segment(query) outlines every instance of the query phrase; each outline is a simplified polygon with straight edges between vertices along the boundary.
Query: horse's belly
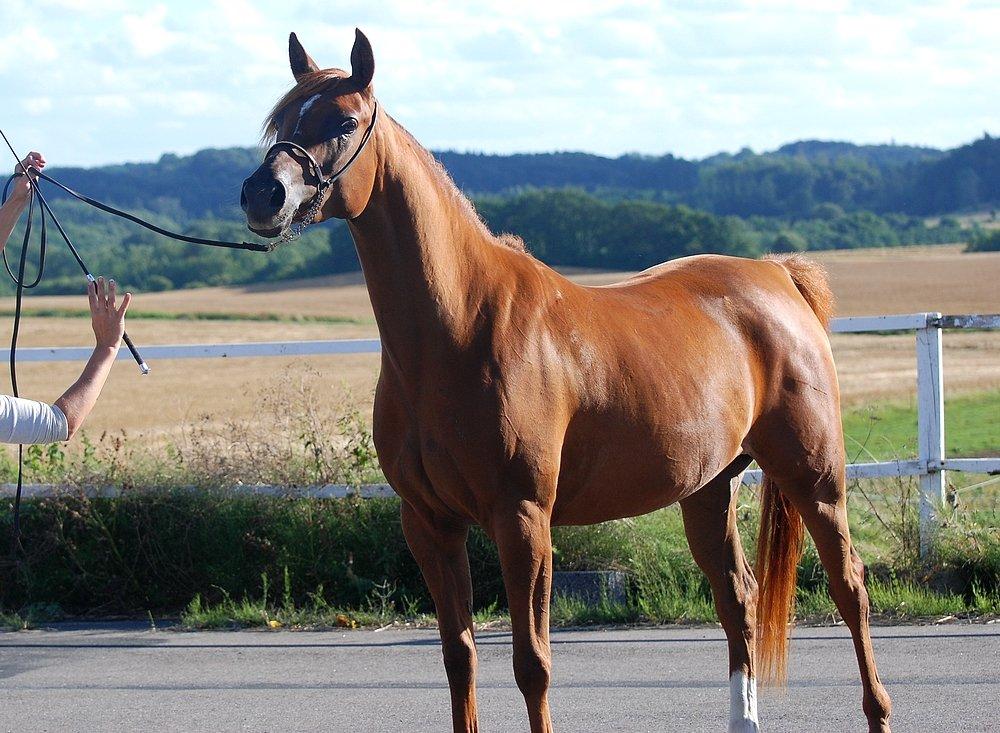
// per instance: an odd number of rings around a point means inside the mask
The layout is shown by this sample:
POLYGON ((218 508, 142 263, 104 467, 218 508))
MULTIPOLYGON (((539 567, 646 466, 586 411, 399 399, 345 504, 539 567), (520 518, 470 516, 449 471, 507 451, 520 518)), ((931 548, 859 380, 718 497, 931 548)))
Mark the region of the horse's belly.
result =
POLYGON ((620 426, 602 431, 601 437, 578 441, 568 440, 563 453, 553 515, 553 524, 589 524, 648 513, 681 500, 708 482, 730 463, 739 451, 740 436, 706 425, 704 430, 695 429, 690 435, 678 430, 666 434, 651 428, 644 430, 620 426))
POLYGON ((585 482, 573 477, 564 479, 561 473, 551 522, 556 525, 585 525, 648 513, 676 502, 698 488, 681 484, 669 478, 668 465, 648 461, 642 470, 623 470, 619 467, 591 471, 585 482))

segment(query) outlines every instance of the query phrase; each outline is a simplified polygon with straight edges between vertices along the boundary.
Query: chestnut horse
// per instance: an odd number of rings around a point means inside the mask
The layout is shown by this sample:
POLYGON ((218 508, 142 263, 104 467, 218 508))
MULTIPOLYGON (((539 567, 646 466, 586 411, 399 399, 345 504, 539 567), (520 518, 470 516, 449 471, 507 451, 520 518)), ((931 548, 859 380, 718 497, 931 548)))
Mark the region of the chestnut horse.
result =
POLYGON ((289 48, 295 86, 275 105, 264 129, 277 143, 243 186, 243 205, 251 231, 270 237, 314 220, 345 218, 356 244, 382 341, 381 371, 375 396, 374 437, 383 471, 401 499, 402 528, 435 602, 456 732, 478 730, 475 684, 477 665, 466 538, 469 526, 478 523, 498 545, 513 630, 513 668, 533 732, 552 730, 547 694, 550 681, 549 608, 552 573, 550 526, 595 523, 649 512, 679 501, 692 554, 710 581, 718 614, 728 639, 732 731, 757 731, 756 678, 781 680, 786 672, 787 634, 804 522, 829 575, 831 594, 853 637, 863 685, 863 708, 871 731, 889 731, 890 700, 877 674, 870 636, 863 566, 850 541, 845 500, 845 461, 837 379, 826 329, 833 302, 822 271, 800 256, 752 260, 707 254, 661 264, 614 286, 586 287, 575 284, 527 254, 517 237, 492 235, 435 159, 375 103, 372 46, 358 30, 351 55, 351 72, 319 68, 292 33, 289 48), (752 459, 766 472, 756 580, 736 532, 734 506, 741 475, 752 459))

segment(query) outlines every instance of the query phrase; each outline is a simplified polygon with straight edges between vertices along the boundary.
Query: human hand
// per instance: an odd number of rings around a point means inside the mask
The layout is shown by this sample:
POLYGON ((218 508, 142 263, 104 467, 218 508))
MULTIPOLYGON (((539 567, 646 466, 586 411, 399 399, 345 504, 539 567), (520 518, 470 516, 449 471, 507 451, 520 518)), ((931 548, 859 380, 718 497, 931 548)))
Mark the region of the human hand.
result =
POLYGON ((117 297, 116 284, 114 280, 110 280, 106 289, 104 277, 100 277, 95 281, 88 284, 89 305, 92 317, 92 324, 98 347, 118 349, 125 331, 125 315, 132 299, 131 293, 126 293, 122 299, 120 305, 116 303, 117 297))
MULTIPOLYGON (((36 180, 37 176, 35 170, 41 170, 46 166, 46 162, 41 153, 31 151, 19 164, 15 166, 14 174, 23 174, 26 169, 32 180, 36 180)), ((31 192, 31 185, 25 176, 21 175, 12 182, 12 190, 11 197, 22 201, 27 199, 31 192)))

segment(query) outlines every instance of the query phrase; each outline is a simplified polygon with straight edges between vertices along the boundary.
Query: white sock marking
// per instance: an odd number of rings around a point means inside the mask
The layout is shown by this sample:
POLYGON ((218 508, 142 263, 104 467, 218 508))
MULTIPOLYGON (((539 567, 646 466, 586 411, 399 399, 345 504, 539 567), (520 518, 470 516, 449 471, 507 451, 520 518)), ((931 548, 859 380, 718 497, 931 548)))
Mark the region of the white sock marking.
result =
POLYGON ((759 733, 759 726, 757 706, 756 685, 755 681, 752 677, 748 677, 742 670, 738 670, 731 675, 730 682, 730 714, 729 733, 759 733))

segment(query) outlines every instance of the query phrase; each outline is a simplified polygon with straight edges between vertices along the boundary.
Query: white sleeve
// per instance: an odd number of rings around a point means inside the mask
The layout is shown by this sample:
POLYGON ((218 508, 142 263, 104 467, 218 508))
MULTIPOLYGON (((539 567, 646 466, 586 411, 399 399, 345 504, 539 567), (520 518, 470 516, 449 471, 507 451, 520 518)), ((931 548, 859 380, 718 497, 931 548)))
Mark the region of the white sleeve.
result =
POLYGON ((0 442, 29 444, 40 443, 49 443, 68 440, 68 424, 65 415, 57 406, 31 400, 17 398, 0 394, 0 442))

